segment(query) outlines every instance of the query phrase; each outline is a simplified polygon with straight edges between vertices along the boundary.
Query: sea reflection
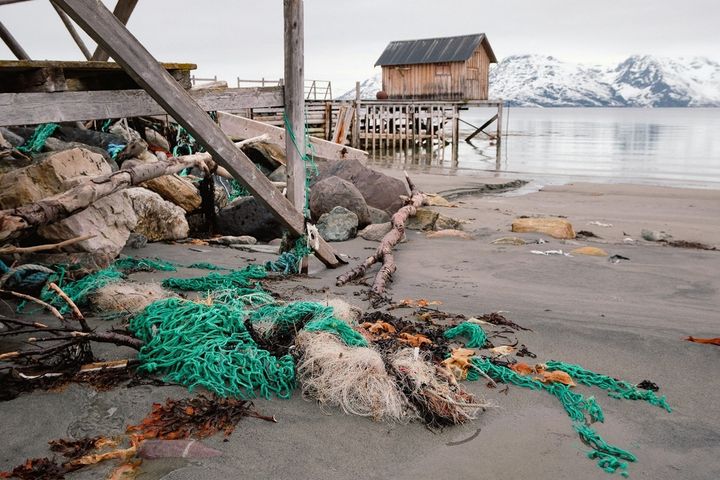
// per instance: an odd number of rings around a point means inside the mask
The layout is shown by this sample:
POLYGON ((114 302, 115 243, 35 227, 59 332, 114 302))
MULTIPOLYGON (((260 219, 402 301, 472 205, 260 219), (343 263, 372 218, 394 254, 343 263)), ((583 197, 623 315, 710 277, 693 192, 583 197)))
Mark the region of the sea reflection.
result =
MULTIPOLYGON (((666 185, 720 188, 720 109, 671 109, 581 108, 537 109, 505 109, 506 126, 499 156, 494 142, 480 134, 470 143, 461 141, 457 153, 449 146, 410 150, 392 149, 376 153, 371 163, 392 168, 406 168, 450 174, 465 174, 480 170, 498 175, 521 175, 566 181, 573 180, 644 183, 666 185)), ((472 124, 479 125, 495 113, 487 109, 472 109, 462 112, 462 118, 472 124)), ((461 124, 461 139, 472 133, 471 127, 461 124)))

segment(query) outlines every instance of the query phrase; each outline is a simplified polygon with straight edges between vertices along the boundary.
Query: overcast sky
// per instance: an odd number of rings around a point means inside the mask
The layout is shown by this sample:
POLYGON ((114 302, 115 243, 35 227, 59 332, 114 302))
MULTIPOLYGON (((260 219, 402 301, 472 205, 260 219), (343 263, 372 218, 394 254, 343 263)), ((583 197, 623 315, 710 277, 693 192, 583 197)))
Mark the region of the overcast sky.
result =
MULTIPOLYGON (((720 1, 716 0, 593 0, 433 0, 305 0, 305 47, 306 79, 332 79, 335 94, 343 92, 374 73, 373 65, 388 42, 394 40, 485 32, 498 58, 517 53, 539 53, 552 55, 561 59, 589 63, 612 63, 637 52, 665 56, 704 56, 720 61, 720 36, 717 23, 720 18, 720 1)), ((282 0, 140 0, 128 27, 159 60, 197 63, 197 76, 217 76, 227 80, 242 78, 279 78, 283 75, 282 27, 282 0)), ((33 59, 83 59, 80 53, 47 0, 34 0, 27 3, 0 6, 0 18, 33 59)), ((0 58, 14 58, 5 45, 0 45, 0 58)))

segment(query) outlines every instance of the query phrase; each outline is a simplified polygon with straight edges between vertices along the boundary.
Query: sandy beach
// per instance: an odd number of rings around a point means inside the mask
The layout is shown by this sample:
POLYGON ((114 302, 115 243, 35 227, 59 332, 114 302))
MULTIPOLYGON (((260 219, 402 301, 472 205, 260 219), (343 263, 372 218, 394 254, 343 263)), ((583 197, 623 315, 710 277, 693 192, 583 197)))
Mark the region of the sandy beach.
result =
MULTIPOLYGON (((719 335, 720 280, 720 252, 675 248, 641 240, 640 229, 665 230, 676 239, 720 245, 720 191, 617 185, 579 184, 549 187, 522 196, 511 193, 466 195, 454 199, 455 208, 431 207, 466 222, 463 227, 474 239, 431 238, 412 230, 397 250, 398 266, 390 292, 394 299, 419 298, 442 301, 442 310, 473 315, 497 311, 530 330, 517 336, 542 361, 553 359, 580 364, 592 370, 636 382, 647 379, 658 384, 674 410, 671 414, 645 403, 613 400, 600 391, 578 386, 580 393, 594 394, 605 410, 606 422, 597 429, 609 442, 631 448, 639 460, 630 466, 631 478, 676 479, 708 479, 720 476, 720 395, 713 380, 720 360, 720 347, 685 342, 685 336, 711 337, 719 335), (521 215, 565 216, 577 230, 591 230, 600 239, 563 241, 536 234, 511 234, 510 222, 521 215), (606 257, 533 255, 530 250, 571 250, 583 245, 597 246, 631 260, 612 264, 606 257), (527 239, 544 238, 548 243, 521 246, 493 245, 492 240, 511 235, 527 239), (613 224, 606 228, 590 222, 613 224)), ((503 393, 477 382, 467 387, 497 404, 474 422, 432 433, 420 424, 401 425, 378 423, 332 410, 323 411, 297 394, 290 400, 256 400, 258 411, 277 416, 277 424, 246 418, 226 440, 219 434, 204 442, 223 451, 223 456, 209 459, 144 461, 141 479, 302 478, 328 479, 375 478, 429 479, 448 478, 522 478, 545 479, 608 478, 585 454, 587 448, 581 444, 561 406, 548 394, 512 387, 503 393)), ((37 391, 2 404, 0 430, 4 433, 0 470, 10 468, 28 457, 47 455, 47 440, 69 436, 122 433, 126 425, 141 420, 154 401, 187 396, 185 388, 144 386, 100 392, 73 384, 60 392, 37 391)), ((313 259, 309 278, 293 278, 272 285, 288 297, 309 299, 335 295, 366 309, 357 285, 334 287, 335 277, 347 268, 327 270, 313 259)), ((149 244, 145 249, 125 253, 178 261, 208 261, 235 268, 270 259, 270 255, 203 246, 204 253, 192 251, 187 245, 149 244)), ((446 192, 505 183, 504 179, 413 174, 416 183, 425 192, 446 192)), ((359 238, 333 246, 356 259, 364 258, 376 244, 359 238)), ((82 471, 70 478, 101 478, 107 466, 82 471)), ((134 280, 162 279, 167 273, 134 273, 134 280)), ((183 270, 181 275, 197 275, 193 270, 183 270)))

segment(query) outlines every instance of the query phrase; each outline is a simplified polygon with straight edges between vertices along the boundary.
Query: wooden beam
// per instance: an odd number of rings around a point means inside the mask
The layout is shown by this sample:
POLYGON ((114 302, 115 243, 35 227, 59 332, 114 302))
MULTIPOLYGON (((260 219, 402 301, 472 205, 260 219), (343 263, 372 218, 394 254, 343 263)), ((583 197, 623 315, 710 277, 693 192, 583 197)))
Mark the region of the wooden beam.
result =
POLYGON ((484 123, 464 140, 469 141, 481 132, 485 133, 484 129, 488 126, 494 121, 498 119, 498 114, 496 114, 484 123))
MULTIPOLYGON (((118 0, 118 1, 112 14, 124 25, 126 25, 138 1, 139 0, 118 0)), ((101 48, 100 43, 89 60, 98 61, 109 61, 109 54, 101 48)))
POLYGON ((306 202, 306 185, 305 146, 304 51, 304 33, 303 0, 284 0, 284 77, 286 126, 292 133, 285 136, 285 147, 287 162, 287 194, 290 201, 297 210, 304 213, 306 202))
MULTIPOLYGON (((242 140, 268 133, 269 142, 284 148, 286 143, 285 136, 286 132, 284 128, 277 127, 261 122, 223 112, 218 112, 218 122, 222 130, 233 140, 242 140)), ((313 154, 316 159, 327 160, 355 159, 364 163, 368 160, 368 152, 341 145, 315 137, 310 137, 310 142, 313 147, 313 154)))
MULTIPOLYGON (((287 228, 295 235, 303 235, 305 231, 305 219, 263 174, 258 171, 254 163, 234 145, 209 116, 154 58, 114 15, 98 0, 56 0, 59 6, 105 50, 179 123, 210 153, 217 163, 224 167, 249 190, 259 203, 265 207, 287 228)), ((316 256, 329 267, 337 267, 340 263, 333 250, 327 243, 320 239, 315 246, 316 256)))
POLYGON ((340 107, 338 114, 338 120, 333 133, 332 140, 333 143, 341 144, 345 144, 355 112, 354 106, 344 105, 340 107))
POLYGON ((18 60, 30 60, 30 58, 26 52, 22 47, 7 29, 0 20, 0 37, 8 47, 18 60))
POLYGON ((80 49, 86 59, 89 60, 91 59, 91 55, 87 47, 80 36, 69 18, 65 12, 60 9, 56 4, 51 2, 54 8, 58 14, 66 28, 77 45, 80 49))
MULTIPOLYGON (((168 113, 149 94, 142 90, 109 90, 99 91, 36 93, 0 93, 0 126, 28 125, 52 122, 65 122, 158 115, 168 113)), ((237 110, 248 108, 278 106, 283 104, 283 92, 281 87, 266 87, 264 88, 251 88, 189 91, 192 97, 204 111, 237 110)))

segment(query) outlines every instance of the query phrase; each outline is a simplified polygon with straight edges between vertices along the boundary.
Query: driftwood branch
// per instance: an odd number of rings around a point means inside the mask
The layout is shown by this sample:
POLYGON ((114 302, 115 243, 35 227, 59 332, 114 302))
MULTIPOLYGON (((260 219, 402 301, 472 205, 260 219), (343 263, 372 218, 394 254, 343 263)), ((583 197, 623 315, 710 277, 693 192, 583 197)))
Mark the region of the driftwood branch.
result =
POLYGON ((405 177, 411 192, 411 197, 406 205, 398 210, 393 216, 391 220, 392 229, 384 236, 374 254, 370 256, 363 262, 351 270, 341 275, 337 279, 336 285, 341 286, 351 281, 362 277, 369 268, 376 263, 382 263, 373 283, 372 290, 374 294, 382 295, 393 274, 397 269, 392 252, 393 247, 402 240, 405 230, 405 223, 409 217, 414 216, 418 208, 426 202, 426 197, 424 193, 418 191, 406 172, 405 177))
POLYGON ((57 309, 51 305, 35 297, 17 292, 6 290, 0 290, 0 292, 9 294, 21 299, 35 303, 41 306, 46 309, 54 316, 63 323, 67 323, 67 321, 57 309))
POLYGON ((55 250, 93 238, 97 235, 94 234, 89 234, 58 242, 60 243, 39 245, 30 247, 17 247, 13 246, 0 248, 0 255, 11 254, 19 254, 39 252, 40 251, 55 250))
POLYGON ((203 160, 193 158, 185 159, 181 157, 167 162, 160 161, 149 163, 137 164, 130 168, 111 173, 90 178, 63 193, 44 199, 32 204, 12 209, 0 211, 0 240, 4 240, 13 234, 30 228, 51 223, 67 217, 78 211, 82 210, 98 200, 111 194, 131 186, 137 185, 154 178, 179 172, 186 168, 196 166, 206 170, 207 166, 203 160))
POLYGON ((86 332, 90 332, 91 330, 85 319, 83 315, 75 303, 58 285, 51 281, 48 286, 51 290, 55 291, 67 304, 70 308, 73 314, 73 316, 79 323, 81 325, 82 331, 86 332))

